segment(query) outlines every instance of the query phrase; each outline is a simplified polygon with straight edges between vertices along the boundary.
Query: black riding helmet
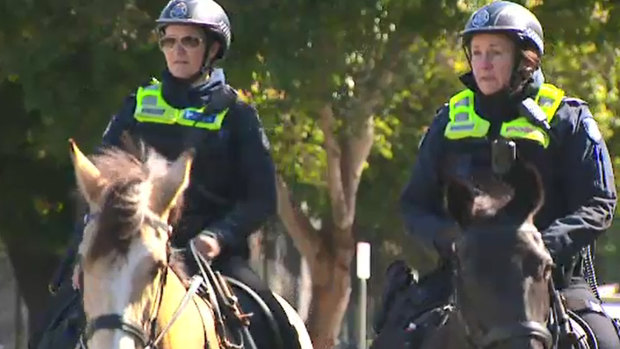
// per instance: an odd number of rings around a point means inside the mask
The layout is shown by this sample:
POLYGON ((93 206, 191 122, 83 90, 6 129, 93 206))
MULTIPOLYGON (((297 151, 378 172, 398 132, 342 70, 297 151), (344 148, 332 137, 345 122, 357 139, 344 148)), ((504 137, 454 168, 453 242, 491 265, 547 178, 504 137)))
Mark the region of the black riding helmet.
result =
POLYGON ((164 8, 156 22, 161 33, 168 24, 193 24, 203 27, 208 37, 212 37, 220 43, 220 48, 215 58, 216 60, 224 57, 230 46, 231 42, 231 28, 229 19, 225 11, 219 4, 212 0, 171 0, 164 8))
POLYGON ((526 8, 518 4, 507 1, 496 1, 477 10, 470 18, 461 34, 464 45, 468 45, 473 34, 487 32, 502 32, 514 36, 518 41, 519 46, 524 47, 533 47, 537 49, 539 55, 542 57, 544 50, 544 39, 542 26, 534 14, 526 8))

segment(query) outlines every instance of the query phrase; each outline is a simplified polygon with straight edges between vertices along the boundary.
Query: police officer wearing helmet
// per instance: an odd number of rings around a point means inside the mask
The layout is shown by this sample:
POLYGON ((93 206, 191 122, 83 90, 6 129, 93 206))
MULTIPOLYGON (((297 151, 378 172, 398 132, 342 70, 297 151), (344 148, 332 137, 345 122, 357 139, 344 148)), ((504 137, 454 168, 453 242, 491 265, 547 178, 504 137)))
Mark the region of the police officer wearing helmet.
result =
MULTIPOLYGON (((190 176, 190 184, 185 193, 184 207, 180 221, 174 228, 172 246, 186 248, 191 240, 203 256, 211 260, 213 268, 247 285, 263 299, 279 324, 284 348, 297 348, 298 343, 287 317, 267 286, 248 265, 249 251, 247 238, 276 212, 275 168, 269 151, 269 145, 255 109, 238 99, 234 89, 225 83, 223 71, 213 65, 226 55, 231 43, 231 26, 225 10, 213 0, 171 0, 162 11, 156 22, 159 36, 159 46, 165 58, 166 66, 160 82, 154 79, 127 97, 121 109, 111 120, 103 136, 103 146, 123 146, 125 132, 172 160, 189 148, 195 148, 196 152, 190 176)), ((186 261, 192 255, 186 252, 186 261)))
MULTIPOLYGON (((477 171, 499 170, 490 155, 493 141, 498 140, 516 146, 518 157, 536 166, 541 175, 545 193, 545 203, 534 220, 557 267, 555 279, 568 301, 568 306, 577 311, 596 333, 599 349, 620 348, 617 333, 611 321, 602 310, 600 301, 586 282, 585 266, 592 261, 585 252, 611 224, 617 200, 612 167, 607 148, 592 114, 584 101, 566 96, 560 88, 544 83, 540 62, 544 52, 543 31, 538 19, 526 8, 508 1, 497 1, 481 8, 472 15, 462 32, 463 45, 472 70, 460 78, 466 88, 452 97, 449 103, 440 109, 421 143, 412 176, 401 197, 402 214, 409 233, 437 249, 444 260, 450 253, 456 225, 443 209, 442 198, 443 179, 440 170, 449 157, 458 159, 450 172, 474 179, 477 171)), ((434 287, 430 294, 447 299, 451 291, 449 268, 441 268, 425 278, 428 282, 420 287, 434 287)))

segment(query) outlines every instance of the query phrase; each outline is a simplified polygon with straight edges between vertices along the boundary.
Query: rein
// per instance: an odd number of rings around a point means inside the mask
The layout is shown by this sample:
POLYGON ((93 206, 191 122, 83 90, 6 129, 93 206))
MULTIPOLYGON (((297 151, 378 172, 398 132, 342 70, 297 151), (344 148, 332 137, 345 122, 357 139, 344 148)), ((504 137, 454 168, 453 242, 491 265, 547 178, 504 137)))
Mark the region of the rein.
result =
POLYGON ((201 274, 207 282, 207 294, 209 295, 214 306, 213 310, 215 315, 216 325, 216 330, 220 339, 224 342, 227 348, 236 349, 256 349, 257 347, 252 336, 249 331, 250 319, 252 315, 243 313, 241 309, 237 298, 233 293, 226 281, 219 272, 214 272, 211 267, 210 262, 205 259, 198 251, 193 240, 189 240, 189 248, 193 257, 199 268, 201 274), (237 340, 231 338, 227 324, 233 325, 237 340))

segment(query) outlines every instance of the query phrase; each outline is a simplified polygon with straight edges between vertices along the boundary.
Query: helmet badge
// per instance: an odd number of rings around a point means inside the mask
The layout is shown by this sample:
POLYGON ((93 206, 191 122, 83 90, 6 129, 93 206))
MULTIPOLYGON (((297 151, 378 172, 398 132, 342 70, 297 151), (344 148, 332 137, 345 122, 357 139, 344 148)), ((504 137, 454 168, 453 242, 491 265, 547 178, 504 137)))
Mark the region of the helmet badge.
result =
POLYGON ((475 13, 471 23, 472 26, 476 28, 481 27, 487 24, 490 18, 490 16, 489 12, 485 9, 482 9, 475 13))
POLYGON ((179 1, 172 7, 169 14, 171 18, 178 18, 180 19, 187 18, 189 11, 187 4, 185 1, 179 1))

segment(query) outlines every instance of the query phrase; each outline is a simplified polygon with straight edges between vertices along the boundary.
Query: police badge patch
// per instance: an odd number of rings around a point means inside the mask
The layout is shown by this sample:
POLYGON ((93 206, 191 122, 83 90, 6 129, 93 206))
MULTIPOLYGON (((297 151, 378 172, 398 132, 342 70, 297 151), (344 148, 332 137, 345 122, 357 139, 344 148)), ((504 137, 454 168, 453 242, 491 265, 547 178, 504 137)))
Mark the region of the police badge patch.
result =
POLYGON ((178 18, 180 19, 187 18, 189 11, 187 3, 184 1, 179 1, 174 5, 170 11, 170 17, 173 18, 178 18))
POLYGON ((475 13, 472 20, 471 25, 476 28, 481 27, 487 24, 490 18, 490 14, 489 13, 486 9, 482 9, 475 13))
POLYGON ((598 143, 603 139, 602 135, 595 120, 591 117, 588 117, 582 120, 582 124, 588 136, 593 142, 598 143))

